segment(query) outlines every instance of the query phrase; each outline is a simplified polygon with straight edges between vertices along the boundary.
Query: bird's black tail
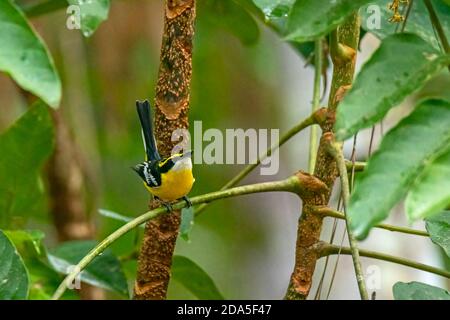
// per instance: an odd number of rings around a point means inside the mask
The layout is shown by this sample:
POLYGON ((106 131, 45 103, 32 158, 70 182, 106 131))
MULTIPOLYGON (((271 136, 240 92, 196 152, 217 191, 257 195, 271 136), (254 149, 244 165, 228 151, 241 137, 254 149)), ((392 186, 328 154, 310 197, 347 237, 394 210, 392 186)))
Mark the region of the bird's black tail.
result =
POLYGON ((142 129, 142 133, 144 141, 145 149, 148 161, 160 160, 161 158, 158 152, 153 131, 151 116, 150 103, 146 100, 142 102, 140 101, 136 101, 136 105, 142 129))

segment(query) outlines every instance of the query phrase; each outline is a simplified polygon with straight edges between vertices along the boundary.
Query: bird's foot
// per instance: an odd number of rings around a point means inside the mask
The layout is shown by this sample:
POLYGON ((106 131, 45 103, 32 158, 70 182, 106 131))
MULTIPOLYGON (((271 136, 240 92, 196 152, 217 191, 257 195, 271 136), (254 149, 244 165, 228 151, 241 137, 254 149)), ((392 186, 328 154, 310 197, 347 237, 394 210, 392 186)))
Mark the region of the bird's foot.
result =
POLYGON ((170 202, 161 201, 161 204, 166 208, 169 213, 173 211, 173 207, 172 206, 170 203, 170 202))
POLYGON ((183 196, 182 199, 186 202, 187 206, 187 208, 189 208, 193 206, 192 202, 191 201, 187 196, 183 196))
POLYGON ((173 211, 173 208, 170 202, 164 201, 161 199, 155 196, 154 197, 155 200, 159 201, 160 204, 166 208, 169 213, 173 211))

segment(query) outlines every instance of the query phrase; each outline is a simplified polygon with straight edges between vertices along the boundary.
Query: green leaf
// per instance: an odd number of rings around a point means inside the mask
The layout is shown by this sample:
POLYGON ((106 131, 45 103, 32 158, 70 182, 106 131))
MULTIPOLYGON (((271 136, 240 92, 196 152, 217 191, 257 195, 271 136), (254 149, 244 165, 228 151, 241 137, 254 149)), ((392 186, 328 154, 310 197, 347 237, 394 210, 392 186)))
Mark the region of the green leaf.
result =
POLYGON ((311 41, 326 35, 340 24, 345 21, 346 17, 364 5, 368 4, 372 0, 349 0, 321 1, 297 0, 293 6, 289 16, 287 32, 288 34, 286 38, 289 40, 301 42, 311 41))
POLYGON ((28 295, 29 278, 23 261, 10 239, 0 230, 0 255, 1 259, 0 268, 0 300, 26 299, 28 295))
POLYGON ((190 208, 183 208, 181 212, 181 219, 180 232, 179 236, 184 240, 189 242, 189 239, 190 233, 194 224, 194 212, 193 207, 188 207, 190 208))
POLYGON ((426 220, 426 228, 429 234, 432 241, 436 244, 443 248, 446 254, 450 257, 450 211, 445 211, 440 214, 427 219, 426 220))
POLYGON ((194 262, 188 258, 183 256, 176 256, 173 257, 172 266, 172 278, 182 284, 187 289, 193 293, 198 299, 205 300, 223 300, 224 298, 217 288, 213 281, 207 273, 194 262))
POLYGON ((31 92, 42 99, 49 105, 56 108, 59 104, 61 99, 61 83, 52 59, 46 47, 27 21, 24 15, 19 8, 8 0, 2 0, 0 3, 0 71, 6 72, 24 89, 31 92))
POLYGON ((433 161, 426 165, 424 170, 419 177, 415 180, 414 184, 408 194, 406 200, 405 205, 408 216, 411 221, 427 217, 442 211, 444 209, 450 204, 450 142, 447 147, 447 151, 433 161))
POLYGON ((395 300, 450 300, 450 296, 449 292, 441 288, 418 282, 402 283, 404 282, 397 282, 393 288, 393 293, 395 300))
POLYGON ((442 54, 434 49, 426 42, 414 34, 398 34, 386 38, 378 49, 362 68, 356 79, 354 84, 341 103, 338 109, 335 130, 337 139, 343 140, 353 135, 361 129, 371 126, 385 116, 389 109, 402 102, 404 98, 424 85, 429 79, 435 75, 450 62, 450 56, 442 54))
MULTIPOLYGON (((95 286, 114 291, 128 297, 128 286, 127 281, 121 267, 119 260, 114 256, 110 250, 106 250, 100 255, 95 258, 81 273, 80 279, 85 282, 95 286)), ((57 271, 64 274, 68 274, 75 265, 98 244, 94 241, 69 241, 63 243, 53 250, 49 251, 48 258, 53 268, 57 271)))
POLYGON ((45 256, 45 249, 41 243, 45 236, 44 233, 38 230, 4 230, 4 232, 8 237, 14 244, 17 249, 20 253, 22 257, 27 256, 31 256, 36 257, 45 256))
POLYGON ((254 44, 258 41, 260 33, 258 26, 254 18, 245 10, 241 6, 237 0, 235 1, 230 0, 226 1, 220 0, 199 1, 198 5, 199 14, 206 18, 204 19, 209 19, 209 23, 227 31, 240 40, 242 44, 247 46, 254 44))
POLYGON ((286 26, 289 14, 295 1, 296 0, 253 0, 253 3, 261 10, 264 15, 266 23, 268 22, 275 26, 282 34, 286 30, 286 26))
MULTIPOLYGON (((49 300, 63 279, 62 276, 50 267, 47 257, 47 252, 42 242, 44 237, 44 233, 38 230, 9 230, 4 232, 13 243, 22 258, 29 275, 29 291, 28 300, 49 300)), ((64 293, 63 299, 78 299, 78 295, 73 290, 69 290, 64 293)))
POLYGON ((0 135, 0 175, 0 226, 6 226, 9 222, 12 216, 29 216, 34 213, 42 210, 41 207, 44 200, 43 195, 43 188, 39 184, 39 172, 45 161, 49 156, 53 148, 53 124, 47 107, 42 103, 37 103, 11 127, 7 131, 0 135))
POLYGON ((384 137, 378 151, 370 158, 364 171, 357 179, 354 192, 351 196, 347 213, 350 220, 350 226, 357 238, 362 239, 366 237, 370 229, 388 216, 390 210, 406 193, 408 189, 427 163, 437 157, 444 146, 448 145, 450 141, 450 103, 439 100, 429 100, 420 104, 410 115, 404 119, 384 137))
MULTIPOLYGON (((393 13, 392 11, 388 9, 388 4, 392 2, 392 0, 378 0, 365 7, 360 10, 362 26, 365 30, 374 34, 380 39, 384 39, 386 37, 395 33, 398 28, 398 24, 389 22, 390 17, 392 17, 393 13), (373 11, 373 5, 377 5, 381 14, 378 27, 374 25, 375 18, 379 17, 375 16, 378 12, 373 11)), ((423 1, 414 1, 410 12, 404 32, 413 33, 419 36, 433 46, 435 49, 440 50, 439 40, 437 39, 426 8, 423 1)), ((439 18, 447 38, 450 38, 450 7, 442 2, 441 0, 432 0, 433 6, 439 18)))
MULTIPOLYGON (((257 8, 261 11, 264 17, 264 23, 270 25, 275 32, 280 36, 284 36, 286 34, 288 17, 295 0, 240 0, 240 2, 245 2, 252 1, 257 8)), ((311 64, 314 65, 314 42, 309 42, 301 43, 293 41, 288 42, 296 52, 311 64)), ((322 62, 324 71, 328 68, 328 56, 325 55, 322 62)))
POLYGON ((85 37, 91 36, 103 21, 105 21, 108 17, 110 5, 110 0, 92 0, 88 1, 84 0, 67 0, 69 4, 76 7, 69 7, 68 11, 74 17, 78 14, 80 14, 81 31, 85 37), (73 8, 73 10, 69 9, 73 8))

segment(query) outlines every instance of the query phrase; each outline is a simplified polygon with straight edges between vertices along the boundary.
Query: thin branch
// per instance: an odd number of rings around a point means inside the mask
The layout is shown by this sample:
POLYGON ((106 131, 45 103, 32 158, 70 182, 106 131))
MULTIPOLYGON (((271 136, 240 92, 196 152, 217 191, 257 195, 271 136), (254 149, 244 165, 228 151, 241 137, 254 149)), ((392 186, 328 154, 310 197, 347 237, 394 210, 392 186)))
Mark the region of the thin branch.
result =
MULTIPOLYGON (((429 237, 429 234, 425 231, 413 229, 405 227, 396 226, 387 224, 379 224, 374 227, 387 230, 394 232, 396 232, 420 236, 429 237)), ((314 208, 314 212, 315 212, 322 215, 327 217, 331 217, 344 220, 345 218, 345 214, 327 207, 316 207, 318 208, 314 208)))
POLYGON ((431 22, 437 33, 442 46, 444 50, 447 54, 450 54, 450 46, 445 34, 444 30, 435 10, 430 0, 424 0, 425 5, 429 13, 430 18, 431 22))
MULTIPOLYGON (((315 58, 314 65, 315 69, 314 78, 313 99, 312 104, 312 112, 314 113, 319 107, 321 97, 321 93, 320 89, 321 85, 322 63, 323 56, 322 39, 320 38, 315 41, 315 58)), ((310 134, 309 157, 309 168, 308 172, 313 174, 317 156, 318 142, 318 129, 316 126, 312 126, 310 134)))
MULTIPOLYGON (((261 155, 257 159, 256 163, 247 165, 247 166, 219 189, 222 190, 226 190, 237 185, 241 181, 256 168, 260 165, 259 164, 298 133, 308 127, 315 124, 320 124, 325 121, 326 113, 326 108, 322 108, 317 110, 308 117, 293 127, 284 134, 280 139, 261 155)), ((205 210, 208 204, 201 204, 195 211, 195 216, 198 216, 201 212, 205 210)))
POLYGON ((333 76, 331 84, 328 102, 328 110, 327 119, 325 123, 322 127, 323 134, 319 145, 314 175, 327 186, 328 190, 319 197, 308 199, 302 203, 302 213, 298 222, 297 229, 297 237, 295 253, 295 263, 288 287, 286 291, 285 298, 289 300, 303 300, 307 298, 312 285, 312 280, 318 258, 315 246, 320 240, 322 225, 322 217, 309 211, 309 206, 322 205, 327 205, 330 199, 331 194, 337 175, 336 165, 332 158, 325 149, 324 136, 332 131, 335 120, 335 112, 346 91, 350 88, 353 80, 359 36, 360 24, 358 13, 354 11, 337 29, 336 34, 336 38, 347 53, 344 59, 337 54, 336 50, 330 48, 330 52, 333 64, 333 76))
MULTIPOLYGON (((345 162, 342 151, 342 145, 337 143, 331 140, 329 146, 329 151, 336 161, 339 173, 341 184, 344 208, 344 212, 346 212, 350 195, 350 190, 347 172, 347 168, 345 162)), ((355 271, 361 298, 363 300, 368 300, 369 298, 365 284, 364 276, 362 270, 361 261, 360 263, 358 245, 356 240, 350 228, 349 221, 348 217, 346 215, 346 222, 348 238, 351 249, 351 252, 355 271)))
MULTIPOLYGON (((300 194, 310 187, 310 183, 303 180, 301 174, 297 174, 285 180, 248 185, 221 191, 218 191, 202 195, 191 198, 192 205, 196 205, 215 201, 221 199, 256 193, 269 192, 288 192, 300 194)), ((57 289, 52 298, 54 300, 58 300, 76 277, 95 257, 99 255, 114 242, 122 236, 145 222, 169 212, 166 207, 160 207, 143 214, 124 225, 108 236, 86 255, 66 277, 57 289)), ((180 210, 187 205, 185 201, 179 201, 172 205, 173 210, 180 210)))
POLYGON ((346 168, 347 166, 347 171, 351 171, 350 172, 354 170, 356 172, 360 172, 364 170, 367 164, 366 162, 359 162, 357 161, 353 162, 349 160, 346 159, 345 162, 346 168))
MULTIPOLYGON (((442 276, 450 279, 450 271, 443 270, 438 268, 399 257, 378 252, 360 249, 360 256, 367 257, 390 262, 410 267, 416 269, 428 272, 442 276)), ((334 245, 324 244, 324 246, 321 250, 321 255, 322 257, 330 255, 337 254, 340 248, 334 245)), ((343 247, 340 252, 342 254, 351 255, 351 248, 343 247)))

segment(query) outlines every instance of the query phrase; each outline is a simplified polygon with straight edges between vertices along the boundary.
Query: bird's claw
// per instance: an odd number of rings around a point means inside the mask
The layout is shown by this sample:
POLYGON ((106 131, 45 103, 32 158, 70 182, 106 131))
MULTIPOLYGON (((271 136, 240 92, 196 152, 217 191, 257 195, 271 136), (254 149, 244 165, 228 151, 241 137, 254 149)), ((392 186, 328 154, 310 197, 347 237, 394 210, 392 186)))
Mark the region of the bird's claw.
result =
POLYGON ((166 208, 169 213, 173 211, 173 209, 172 205, 168 202, 165 202, 163 201, 161 202, 164 207, 166 208))
POLYGON ((189 208, 193 206, 192 202, 191 201, 187 196, 183 196, 182 199, 186 202, 187 206, 187 208, 189 208))

